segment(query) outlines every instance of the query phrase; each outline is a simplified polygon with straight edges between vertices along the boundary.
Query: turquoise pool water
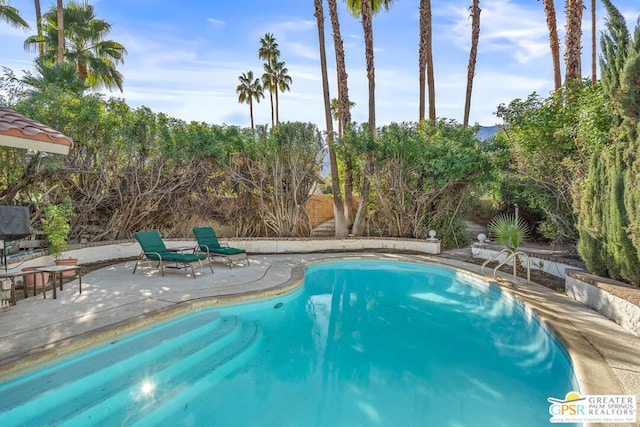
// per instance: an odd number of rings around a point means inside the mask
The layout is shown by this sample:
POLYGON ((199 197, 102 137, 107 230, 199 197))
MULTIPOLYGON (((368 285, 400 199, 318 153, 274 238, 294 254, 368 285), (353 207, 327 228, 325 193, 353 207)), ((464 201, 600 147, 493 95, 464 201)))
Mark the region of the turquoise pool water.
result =
POLYGON ((0 425, 115 426, 123 425, 238 426, 460 426, 522 427, 550 425, 547 398, 578 389, 567 355, 554 339, 520 303, 491 286, 451 270, 418 264, 388 261, 347 261, 321 264, 308 268, 303 288, 277 300, 199 312, 174 320, 0 385, 0 425))

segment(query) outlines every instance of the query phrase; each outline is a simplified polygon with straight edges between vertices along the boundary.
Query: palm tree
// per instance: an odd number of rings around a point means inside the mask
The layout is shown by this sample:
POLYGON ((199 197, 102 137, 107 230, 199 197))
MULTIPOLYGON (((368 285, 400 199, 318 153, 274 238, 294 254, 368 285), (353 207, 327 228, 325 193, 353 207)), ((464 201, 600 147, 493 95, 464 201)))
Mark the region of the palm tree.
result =
POLYGON ((258 54, 259 59, 262 59, 266 61, 264 66, 265 72, 262 77, 264 88, 268 90, 270 94, 271 114, 272 128, 275 127, 274 116, 274 100, 273 96, 276 86, 273 80, 273 63, 280 57, 280 52, 278 48, 278 44, 275 39, 274 35, 270 33, 266 33, 264 37, 260 41, 261 45, 258 54))
POLYGON ((82 94, 88 87, 86 83, 81 80, 77 74, 75 65, 68 62, 57 62, 53 63, 44 61, 41 57, 35 60, 35 68, 36 74, 32 74, 31 72, 27 72, 22 82, 41 91, 45 90, 48 86, 52 86, 59 88, 78 94, 82 94))
MULTIPOLYGON (((338 99, 336 98, 332 98, 331 101, 330 106, 331 114, 334 120, 338 121, 339 128, 338 133, 340 135, 344 132, 341 126, 340 119, 340 103, 338 99)), ((351 101, 350 103, 349 101, 349 109, 353 108, 356 104, 356 103, 351 101)))
POLYGON ((63 62, 65 49, 64 43, 65 39, 64 28, 64 13, 63 0, 57 0, 56 10, 57 40, 57 62, 63 62))
POLYGON ((420 35, 419 52, 419 121, 425 120, 425 73, 428 87, 429 109, 429 120, 436 121, 434 70, 433 62, 432 41, 432 21, 431 4, 430 0, 420 0, 420 18, 419 31, 420 35))
POLYGON ((72 1, 63 9, 64 33, 64 39, 61 46, 59 39, 58 8, 53 6, 43 17, 43 36, 30 36, 25 42, 25 48, 29 49, 36 45, 42 44, 44 48, 44 58, 52 62, 59 58, 60 47, 64 48, 64 60, 76 64, 78 76, 93 88, 105 87, 109 89, 122 89, 123 76, 116 68, 117 63, 122 63, 126 50, 121 44, 112 40, 104 40, 111 28, 110 24, 95 17, 94 7, 86 2, 78 3, 72 1))
MULTIPOLYGON (((34 4, 36 17, 36 21, 37 35, 41 37, 42 35, 42 18, 40 0, 34 0, 34 4)), ((38 49, 39 53, 39 57, 43 57, 44 55, 44 46, 39 44, 38 49)))
POLYGON ((288 75, 288 70, 285 66, 285 62, 274 61, 273 66, 273 81, 275 89, 275 99, 276 121, 276 126, 279 122, 279 92, 289 91, 292 83, 292 78, 288 75))
POLYGON ((547 25, 549 33, 549 41, 552 58, 554 75, 554 87, 556 91, 561 88, 562 84, 560 61, 560 47, 557 29, 556 16, 554 0, 543 0, 543 5, 546 17, 547 25))
POLYGON ((264 97, 264 89, 260 82, 260 79, 254 78, 253 70, 243 74, 239 78, 240 84, 237 86, 236 91, 240 103, 248 103, 250 107, 251 129, 255 129, 254 123, 253 106, 253 100, 259 103, 260 99, 264 97))
POLYGON ((468 68, 467 83, 464 113, 463 124, 466 128, 469 124, 469 119, 471 99, 474 75, 475 75, 475 68, 480 30, 480 16, 481 10, 479 6, 479 0, 473 0, 471 8, 472 26, 472 32, 470 54, 468 68))
POLYGON ((344 129, 347 124, 351 121, 350 111, 348 107, 349 103, 348 84, 348 75, 346 71, 344 48, 343 40, 342 40, 336 0, 328 0, 329 14, 332 26, 332 29, 336 59, 336 63, 338 87, 338 97, 340 104, 338 108, 339 112, 339 128, 344 129))
POLYGON ((271 111, 271 115, 272 129, 275 128, 275 119, 274 92, 277 88, 275 80, 275 71, 272 64, 268 63, 264 63, 264 72, 262 75, 262 80, 263 88, 269 91, 270 99, 271 111))
MULTIPOLYGON (((338 99, 340 103, 338 107, 339 125, 339 130, 342 131, 348 126, 351 121, 351 116, 349 107, 348 76, 346 70, 343 40, 342 40, 336 0, 328 0, 329 14, 331 22, 336 60, 338 95, 338 99)), ((353 214, 352 210, 353 202, 353 176, 354 162, 350 155, 344 159, 344 205, 346 222, 349 226, 353 221, 353 214)))
MULTIPOLYGON (((383 8, 388 11, 389 7, 393 0, 346 0, 349 11, 355 16, 359 16, 363 27, 365 47, 365 54, 368 82, 368 93, 369 97, 368 110, 368 121, 371 138, 376 134, 375 109, 375 81, 372 16, 383 8)), ((369 195, 370 187, 370 177, 373 167, 373 154, 369 153, 365 166, 363 177, 363 182, 353 227, 354 234, 360 234, 361 228, 365 218, 369 195)))
POLYGON ((565 76, 566 81, 573 79, 581 79, 581 44, 582 30, 583 0, 566 0, 566 13, 565 66, 566 67, 565 76))
POLYGON ((28 23, 20 16, 20 12, 15 8, 8 5, 8 0, 0 0, 0 20, 4 21, 14 28, 23 28, 28 29, 29 27, 28 23))
POLYGON ((348 233, 346 219, 345 219, 343 202, 340 187, 339 174, 335 149, 333 125, 331 114, 332 103, 330 100, 325 42, 324 31, 324 23, 323 0, 314 0, 315 12, 314 14, 317 20, 320 56, 321 69, 323 89, 323 98, 325 110, 325 118, 327 130, 327 138, 329 153, 331 175, 332 189, 334 207, 335 229, 334 233, 336 237, 345 237, 348 233))

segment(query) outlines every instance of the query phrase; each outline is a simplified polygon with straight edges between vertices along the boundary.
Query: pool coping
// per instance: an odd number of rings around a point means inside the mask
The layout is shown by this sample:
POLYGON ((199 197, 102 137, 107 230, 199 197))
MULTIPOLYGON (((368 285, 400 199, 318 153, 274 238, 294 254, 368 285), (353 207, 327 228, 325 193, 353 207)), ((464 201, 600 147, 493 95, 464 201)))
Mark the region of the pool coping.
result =
MULTIPOLYGON (((6 380, 18 376, 35 365, 52 362, 108 341, 122 334, 131 334, 152 324, 189 312, 205 308, 218 307, 237 303, 272 299, 294 291, 303 285, 305 271, 308 266, 343 259, 363 258, 422 262, 460 270, 481 280, 493 284, 502 290, 514 296, 537 315, 540 320, 561 342, 569 354, 582 394, 629 394, 604 355, 592 343, 593 337, 588 337, 588 331, 581 331, 575 319, 562 314, 559 309, 571 304, 578 304, 583 310, 587 308, 565 296, 536 283, 529 285, 522 279, 495 282, 479 272, 480 266, 461 261, 427 255, 359 252, 349 253, 316 254, 317 258, 305 263, 300 261, 291 267, 289 279, 259 291, 247 291, 231 295, 195 298, 142 314, 53 342, 5 359, 0 367, 0 376, 6 380)), ((638 423, 614 424, 598 423, 597 426, 638 426, 638 423)), ((640 366, 636 366, 636 372, 640 372, 640 366)), ((585 423, 588 427, 597 424, 585 423)))

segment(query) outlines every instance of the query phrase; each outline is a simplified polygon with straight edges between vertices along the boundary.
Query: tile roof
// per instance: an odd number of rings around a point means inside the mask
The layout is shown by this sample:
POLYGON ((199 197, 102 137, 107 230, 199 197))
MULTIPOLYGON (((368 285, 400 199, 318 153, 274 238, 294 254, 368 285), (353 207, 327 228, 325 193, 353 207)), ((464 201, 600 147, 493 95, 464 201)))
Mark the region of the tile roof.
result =
POLYGON ((42 151, 56 152, 66 154, 69 149, 73 147, 73 141, 68 137, 57 131, 52 128, 24 116, 6 107, 0 107, 0 145, 6 145, 16 147, 29 148, 42 151), (36 143, 29 143, 25 141, 24 146, 19 145, 16 138, 32 141, 36 141, 36 143))

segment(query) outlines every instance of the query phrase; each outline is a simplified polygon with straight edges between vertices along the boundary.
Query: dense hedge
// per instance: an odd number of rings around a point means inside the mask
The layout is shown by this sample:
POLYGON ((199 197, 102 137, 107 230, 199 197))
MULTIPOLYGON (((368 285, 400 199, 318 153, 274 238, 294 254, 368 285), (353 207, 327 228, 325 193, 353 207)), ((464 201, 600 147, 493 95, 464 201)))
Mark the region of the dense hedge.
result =
POLYGON ((610 2, 604 0, 609 16, 607 23, 608 32, 601 39, 603 55, 601 62, 602 80, 607 102, 612 106, 615 113, 611 129, 611 144, 594 154, 580 207, 580 220, 579 224, 580 238, 578 250, 590 271, 597 274, 627 281, 640 287, 640 161, 639 156, 640 140, 640 22, 632 36, 627 29, 624 18, 610 2))

